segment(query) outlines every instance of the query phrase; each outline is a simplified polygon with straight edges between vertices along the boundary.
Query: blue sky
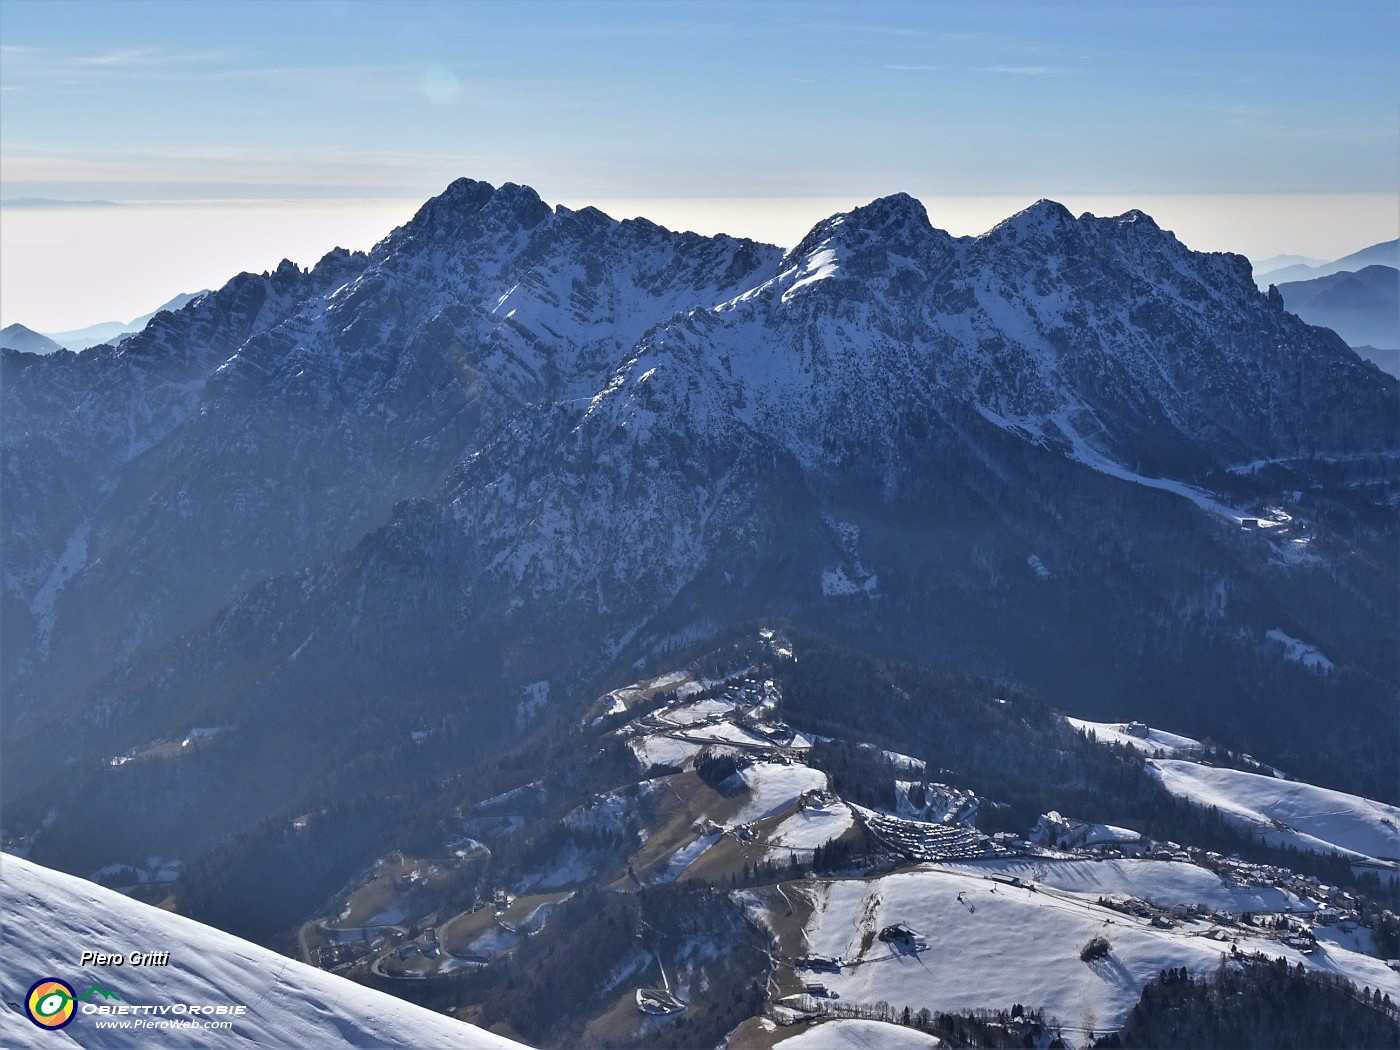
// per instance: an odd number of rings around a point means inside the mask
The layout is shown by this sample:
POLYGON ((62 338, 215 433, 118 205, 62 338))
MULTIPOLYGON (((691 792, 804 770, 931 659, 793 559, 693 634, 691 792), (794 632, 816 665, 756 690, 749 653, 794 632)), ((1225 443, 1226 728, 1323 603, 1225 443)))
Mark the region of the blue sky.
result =
MULTIPOLYGON (((344 2, 62 3, 0 0, 0 196, 118 200, 425 199, 458 175, 532 184, 550 201, 691 199, 866 199, 903 189, 917 195, 1143 199, 1164 195, 1394 195, 1400 182, 1400 6, 1392 0, 1321 3, 990 2, 986 3, 395 3, 344 2)), ((1322 196, 1303 224, 1326 227, 1322 196)), ((1376 240, 1396 235, 1383 209, 1376 240)), ((1292 249, 1307 252, 1312 241, 1300 231, 1292 249)))
POLYGON ((559 196, 790 196, 888 192, 914 184, 933 193, 1171 193, 1394 190, 1400 183, 1400 5, 1387 2, 1151 3, 688 4, 260 2, 256 3, 3 2, 0 7, 4 195, 133 198, 424 196, 458 173, 542 184, 559 196))

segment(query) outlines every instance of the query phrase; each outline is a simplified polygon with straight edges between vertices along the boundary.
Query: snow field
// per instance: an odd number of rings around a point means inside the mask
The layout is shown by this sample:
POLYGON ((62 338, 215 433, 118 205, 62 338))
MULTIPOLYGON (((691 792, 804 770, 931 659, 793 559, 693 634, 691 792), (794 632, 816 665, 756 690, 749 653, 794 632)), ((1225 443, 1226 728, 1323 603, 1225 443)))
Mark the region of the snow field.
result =
POLYGON ((745 768, 739 774, 749 792, 748 798, 732 823, 743 824, 758 820, 775 813, 796 801, 805 792, 828 789, 827 776, 820 771, 803 765, 787 765, 769 762, 759 762, 745 768))
POLYGON ((1095 860, 1041 860, 1025 858, 945 864, 947 869, 976 875, 1003 874, 1080 896, 1092 903, 1099 897, 1118 894, 1136 897, 1160 908, 1197 904, 1228 913, 1271 913, 1312 910, 1316 905, 1280 888, 1244 886, 1222 878, 1195 864, 1173 861, 1129 859, 1095 860))
POLYGON ((1281 645, 1286 659, 1300 663, 1316 673, 1327 674, 1334 670, 1334 664, 1317 648, 1287 634, 1280 629, 1274 628, 1266 632, 1266 638, 1281 645))
POLYGON ((784 1050, 927 1050, 944 1045, 937 1037, 905 1027, 871 1020, 836 1019, 809 1028, 795 1036, 781 1041, 778 1045, 784 1050))
POLYGON ((696 740, 713 743, 731 743, 749 746, 767 746, 769 741, 731 722, 726 721, 713 724, 685 727, 684 732, 687 737, 696 740))
POLYGON ((668 861, 664 870, 665 881, 674 881, 723 836, 720 832, 712 832, 696 838, 673 853, 668 861))
POLYGON ((1400 808, 1330 789, 1227 768, 1210 767, 1186 761, 1156 760, 1149 763, 1149 770, 1170 793, 1204 806, 1216 806, 1224 817, 1257 831, 1265 841, 1362 858, 1400 859, 1400 808))
POLYGON ((657 718, 679 726, 689 726, 716 716, 730 715, 737 707, 733 702, 717 699, 709 699, 701 701, 665 708, 657 712, 657 718))
MULTIPOLYGON (((884 1000, 895 1006, 947 1011, 1008 1008, 1015 1002, 1042 1007, 1069 1028, 1093 1024, 1101 1030, 1119 1026, 1138 1000, 1143 986, 1163 969, 1180 966, 1202 977, 1219 965, 1225 945, 1184 932, 1209 928, 1204 924, 1168 931, 1060 894, 1032 891, 958 873, 925 870, 891 875, 872 880, 845 880, 828 883, 805 930, 808 952, 847 959, 840 974, 822 973, 821 981, 848 1002, 869 1003, 884 1000), (924 952, 902 952, 875 938, 880 928, 898 921, 910 925, 928 942, 924 952), (1112 953, 1090 965, 1078 958, 1082 945, 1099 933, 1111 940, 1112 953)), ((1380 961, 1329 944, 1307 958, 1280 943, 1262 938, 1241 939, 1240 951, 1259 950, 1311 968, 1344 975, 1356 983, 1400 994, 1400 978, 1380 961)))
POLYGON ((704 744, 678 739, 662 734, 656 734, 651 736, 630 739, 628 743, 645 769, 654 764, 679 766, 691 759, 701 750, 704 744))
POLYGON ((1201 746, 1200 742, 1194 739, 1152 728, 1145 739, 1129 735, 1124 724, 1095 722, 1070 717, 1065 720, 1080 731, 1093 731, 1099 743, 1106 744, 1114 743, 1133 748, 1149 755, 1160 749, 1172 757, 1198 750, 1201 746))
POLYGON ((855 823, 851 810, 843 803, 838 803, 819 809, 803 808, 785 819, 769 836, 769 845, 804 850, 814 850, 832 839, 837 838, 853 827, 855 823))
POLYGON ((1339 854, 1357 860, 1400 861, 1400 808, 1339 791, 1252 772, 1204 765, 1188 758, 1199 750, 1199 741, 1150 728, 1145 739, 1129 735, 1122 723, 1103 723, 1071 718, 1066 720, 1078 730, 1093 732, 1100 743, 1118 743, 1153 755, 1160 748, 1169 758, 1148 760, 1147 770, 1171 793, 1201 806, 1216 806, 1225 818, 1256 833, 1266 843, 1339 854))

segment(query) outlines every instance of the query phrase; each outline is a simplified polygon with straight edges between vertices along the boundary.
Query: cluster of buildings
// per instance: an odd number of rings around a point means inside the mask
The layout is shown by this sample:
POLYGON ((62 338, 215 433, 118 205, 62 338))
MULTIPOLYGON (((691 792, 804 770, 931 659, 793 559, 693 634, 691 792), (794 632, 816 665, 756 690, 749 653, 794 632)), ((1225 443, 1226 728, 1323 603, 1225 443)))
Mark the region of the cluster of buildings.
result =
POLYGON ((908 820, 859 807, 852 807, 871 838, 882 847, 913 862, 933 862, 1004 857, 1010 855, 1008 850, 973 828, 957 825, 908 820))

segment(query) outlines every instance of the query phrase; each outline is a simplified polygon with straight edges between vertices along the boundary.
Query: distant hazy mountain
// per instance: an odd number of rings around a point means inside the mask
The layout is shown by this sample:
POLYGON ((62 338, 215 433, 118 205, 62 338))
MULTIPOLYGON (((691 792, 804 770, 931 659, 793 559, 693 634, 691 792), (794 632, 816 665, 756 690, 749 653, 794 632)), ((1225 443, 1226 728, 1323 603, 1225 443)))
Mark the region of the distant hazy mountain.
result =
POLYGON ((1269 265, 1272 259, 1255 267, 1255 277, 1261 288, 1268 285, 1307 280, 1345 271, 1353 272, 1372 265, 1400 267, 1400 239, 1376 244, 1331 262, 1314 265, 1295 264, 1278 267, 1269 265))
POLYGON ((8 348, 30 353, 46 354, 64 348, 52 339, 30 329, 21 324, 15 323, 0 331, 0 347, 8 348))
POLYGON ((1400 348, 1400 270, 1390 266, 1371 265, 1354 272, 1341 272, 1305 281, 1283 283, 1277 286, 1288 308, 1309 323, 1331 328, 1353 346, 1370 346, 1384 350, 1400 348))
POLYGON ((1327 260, 1307 256, 1283 254, 1260 260, 1252 260, 1256 274, 1263 275, 1291 266, 1318 266, 1327 264, 1327 260))
POLYGON ((31 198, 12 198, 0 200, 0 209, 28 210, 82 208, 112 208, 123 207, 118 202, 103 200, 68 200, 48 198, 31 198))
POLYGON ((46 334, 58 347, 77 351, 101 344, 119 342, 123 339, 142 330, 152 318, 161 312, 178 310, 204 292, 200 291, 193 293, 181 293, 154 310, 125 323, 116 321, 104 322, 76 330, 46 334))
POLYGON ((1380 369, 1400 378, 1400 348, 1379 348, 1368 345, 1360 345, 1352 347, 1361 357, 1376 364, 1380 369))

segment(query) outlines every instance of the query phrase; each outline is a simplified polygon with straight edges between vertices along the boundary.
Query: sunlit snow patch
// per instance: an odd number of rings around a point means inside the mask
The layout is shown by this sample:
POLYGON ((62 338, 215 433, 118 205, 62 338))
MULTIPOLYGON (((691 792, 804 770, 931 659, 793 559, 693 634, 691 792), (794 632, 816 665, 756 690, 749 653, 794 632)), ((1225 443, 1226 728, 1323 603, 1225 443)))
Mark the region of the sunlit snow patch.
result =
POLYGON ((644 769, 655 765, 679 767, 696 755, 703 748, 701 743, 677 739, 663 734, 631 739, 628 743, 644 769))
POLYGON ((1280 629, 1274 628, 1266 632, 1266 638, 1283 646, 1285 658, 1301 664, 1308 669, 1320 674, 1329 674, 1334 668, 1334 664, 1317 648, 1287 634, 1280 629))
POLYGON ((1244 515, 1220 502, 1211 494, 1194 486, 1171 479, 1151 477, 1137 473, 1111 459, 1091 446, 1069 421, 1067 411, 1046 419, 1012 420, 984 406, 978 406, 978 412, 990 422, 1003 429, 1039 444, 1045 443, 1049 435, 1069 443, 1067 457, 1100 473, 1146 487, 1185 497, 1202 509, 1239 525, 1244 521, 1244 515))
POLYGON ((1150 727, 1139 722, 1117 723, 1101 723, 1066 716, 1066 721, 1075 728, 1083 732, 1092 732, 1098 743, 1105 744, 1117 744, 1138 750, 1150 755, 1160 751, 1167 757, 1181 757, 1200 753, 1202 746, 1199 740, 1150 727))
POLYGON ((785 819, 769 836, 769 842, 774 846, 803 850, 813 850, 846 833, 856 824, 850 808, 840 801, 833 801, 825 805, 806 805, 785 819))
POLYGON ((47 652, 55 621, 55 604, 59 592, 86 563, 89 527, 85 522, 74 531, 49 575, 31 603, 30 611, 38 619, 38 637, 41 651, 47 652))
POLYGON ((1316 903, 1277 886, 1247 885, 1230 880, 1194 863, 1138 859, 1053 860, 1040 858, 1011 858, 994 860, 950 863, 947 867, 976 874, 999 873, 1037 885, 1075 894, 1091 903, 1101 896, 1124 895, 1139 898, 1165 910, 1180 905, 1199 905, 1233 914, 1252 913, 1301 912, 1313 910, 1316 903))
POLYGON ((801 289, 833 276, 838 271, 838 262, 836 252, 833 248, 821 248, 809 255, 797 271, 797 280, 781 295, 781 301, 786 304, 801 289))
POLYGON ((944 1046, 943 1042, 936 1037, 912 1028, 878 1021, 861 1019, 833 1019, 808 1028, 789 1039, 783 1040, 784 1050, 928 1050, 944 1046))
POLYGON ((1335 790, 1234 769, 1214 767, 1186 761, 1156 760, 1148 762, 1148 770, 1169 792, 1203 806, 1215 806, 1225 819, 1245 827, 1268 843, 1342 854, 1356 858, 1400 859, 1400 808, 1335 790))
POLYGON ((828 784, 826 775, 820 771, 804 765, 789 765, 771 762, 759 762, 745 768, 739 774, 749 792, 749 796, 734 823, 747 823, 773 814, 794 802, 806 792, 827 790, 828 784))

